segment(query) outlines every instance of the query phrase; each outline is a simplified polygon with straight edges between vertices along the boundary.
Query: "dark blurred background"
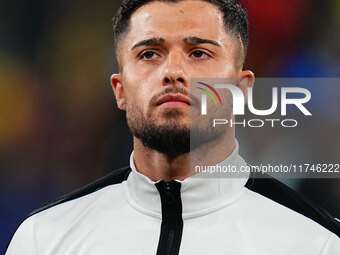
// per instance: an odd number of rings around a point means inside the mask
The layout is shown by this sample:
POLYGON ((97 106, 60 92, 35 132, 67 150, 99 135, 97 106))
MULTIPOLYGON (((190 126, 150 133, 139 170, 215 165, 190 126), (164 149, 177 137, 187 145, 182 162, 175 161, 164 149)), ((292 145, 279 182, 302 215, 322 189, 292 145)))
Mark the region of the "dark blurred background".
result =
MULTIPOLYGON (((127 165, 132 146, 132 139, 126 126, 124 113, 117 109, 109 79, 110 75, 117 71, 113 47, 112 18, 118 5, 118 1, 71 0, 67 1, 27 0, 0 0, 0 252, 6 245, 16 228, 28 213, 61 195, 90 182, 116 168, 127 165)), ((340 0, 318 0, 241 0, 248 11, 250 22, 250 45, 246 68, 253 70, 257 77, 340 77, 340 0)), ((238 136, 242 154, 250 163, 259 162, 272 154, 275 149, 291 153, 295 150, 282 142, 292 139, 299 144, 299 133, 295 132, 292 137, 281 137, 279 132, 267 133, 257 129, 250 132, 240 131, 238 136)), ((340 180, 322 179, 303 180, 285 180, 289 185, 318 202, 335 216, 340 217, 340 180)), ((301 144, 313 148, 327 146, 327 139, 332 139, 332 132, 316 143, 313 134, 319 134, 323 131, 311 128, 307 131, 312 137, 301 144)), ((333 132, 339 132, 339 116, 328 116, 326 120, 335 125, 333 132)))

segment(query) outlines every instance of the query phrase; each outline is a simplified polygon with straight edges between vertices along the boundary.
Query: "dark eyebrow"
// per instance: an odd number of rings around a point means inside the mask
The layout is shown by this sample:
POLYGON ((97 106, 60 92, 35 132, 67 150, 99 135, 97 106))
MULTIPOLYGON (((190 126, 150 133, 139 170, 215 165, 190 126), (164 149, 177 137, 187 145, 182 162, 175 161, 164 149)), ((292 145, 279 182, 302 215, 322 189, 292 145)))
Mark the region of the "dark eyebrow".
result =
POLYGON ((186 43, 193 44, 210 44, 220 47, 222 46, 217 42, 212 40, 199 38, 197 37, 188 37, 184 39, 185 44, 186 43))
POLYGON ((162 38, 151 38, 149 39, 143 40, 135 44, 131 49, 132 50, 138 47, 145 46, 158 45, 163 43, 166 41, 162 38))

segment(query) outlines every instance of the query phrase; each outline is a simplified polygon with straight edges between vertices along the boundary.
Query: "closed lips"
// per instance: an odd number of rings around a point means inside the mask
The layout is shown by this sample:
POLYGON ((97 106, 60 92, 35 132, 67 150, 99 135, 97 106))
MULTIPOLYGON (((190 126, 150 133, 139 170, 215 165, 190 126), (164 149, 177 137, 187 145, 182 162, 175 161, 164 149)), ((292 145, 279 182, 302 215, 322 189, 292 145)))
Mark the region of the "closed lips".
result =
POLYGON ((190 99, 182 95, 167 95, 160 98, 160 99, 156 101, 156 105, 158 106, 164 103, 171 102, 180 102, 184 103, 188 105, 190 105, 190 99))

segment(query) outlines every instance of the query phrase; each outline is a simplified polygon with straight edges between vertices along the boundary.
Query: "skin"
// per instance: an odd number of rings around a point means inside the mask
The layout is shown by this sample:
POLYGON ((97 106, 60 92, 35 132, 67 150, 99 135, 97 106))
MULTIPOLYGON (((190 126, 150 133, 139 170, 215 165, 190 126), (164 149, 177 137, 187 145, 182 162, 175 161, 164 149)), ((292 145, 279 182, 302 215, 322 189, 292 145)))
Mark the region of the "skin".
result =
MULTIPOLYGON (((153 2, 141 7, 132 15, 129 30, 125 37, 119 45, 118 58, 122 67, 120 73, 111 76, 111 82, 119 109, 129 112, 132 106, 147 118, 157 119, 157 124, 165 124, 170 119, 188 127, 190 120, 190 107, 184 104, 172 103, 158 106, 149 103, 152 97, 161 93, 167 88, 181 87, 190 93, 190 78, 200 77, 211 78, 215 77, 224 78, 238 78, 237 86, 241 88, 246 98, 248 87, 252 87, 254 82, 254 74, 250 71, 243 71, 237 62, 242 47, 239 41, 226 32, 223 23, 223 14, 212 4, 199 1, 182 1, 177 3, 153 2), (196 37, 213 41, 214 43, 200 43, 187 38, 196 37), (141 42, 153 38, 163 38, 150 45, 141 45, 141 42), (175 109, 178 114, 172 116, 169 112, 175 109)), ((134 137, 134 160, 137 170, 154 181, 163 180, 167 181, 176 179, 183 180, 191 175, 190 170, 190 153, 180 155, 176 157, 171 157, 145 147, 138 138, 134 137)), ((201 147, 207 153, 207 157, 213 156, 215 163, 221 162, 232 152, 235 146, 234 141, 235 132, 233 127, 219 139, 201 147), (203 147, 215 146, 223 143, 224 150, 217 154, 212 155, 203 147)))

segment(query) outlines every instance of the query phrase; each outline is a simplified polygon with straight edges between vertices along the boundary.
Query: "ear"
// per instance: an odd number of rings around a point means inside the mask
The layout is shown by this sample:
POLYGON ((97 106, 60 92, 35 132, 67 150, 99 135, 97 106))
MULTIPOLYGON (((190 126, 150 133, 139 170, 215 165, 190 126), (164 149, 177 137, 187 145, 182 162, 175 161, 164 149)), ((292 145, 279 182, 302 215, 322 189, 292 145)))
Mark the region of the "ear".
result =
POLYGON ((253 72, 248 70, 244 71, 242 71, 239 76, 239 81, 237 85, 242 91, 244 95, 245 102, 244 103, 248 102, 247 101, 248 92, 248 88, 249 88, 253 87, 255 80, 255 76, 253 72))
POLYGON ((122 110, 126 110, 126 103, 125 99, 124 90, 122 83, 122 78, 120 73, 116 74, 113 74, 110 79, 111 80, 111 84, 116 98, 118 108, 122 110))

